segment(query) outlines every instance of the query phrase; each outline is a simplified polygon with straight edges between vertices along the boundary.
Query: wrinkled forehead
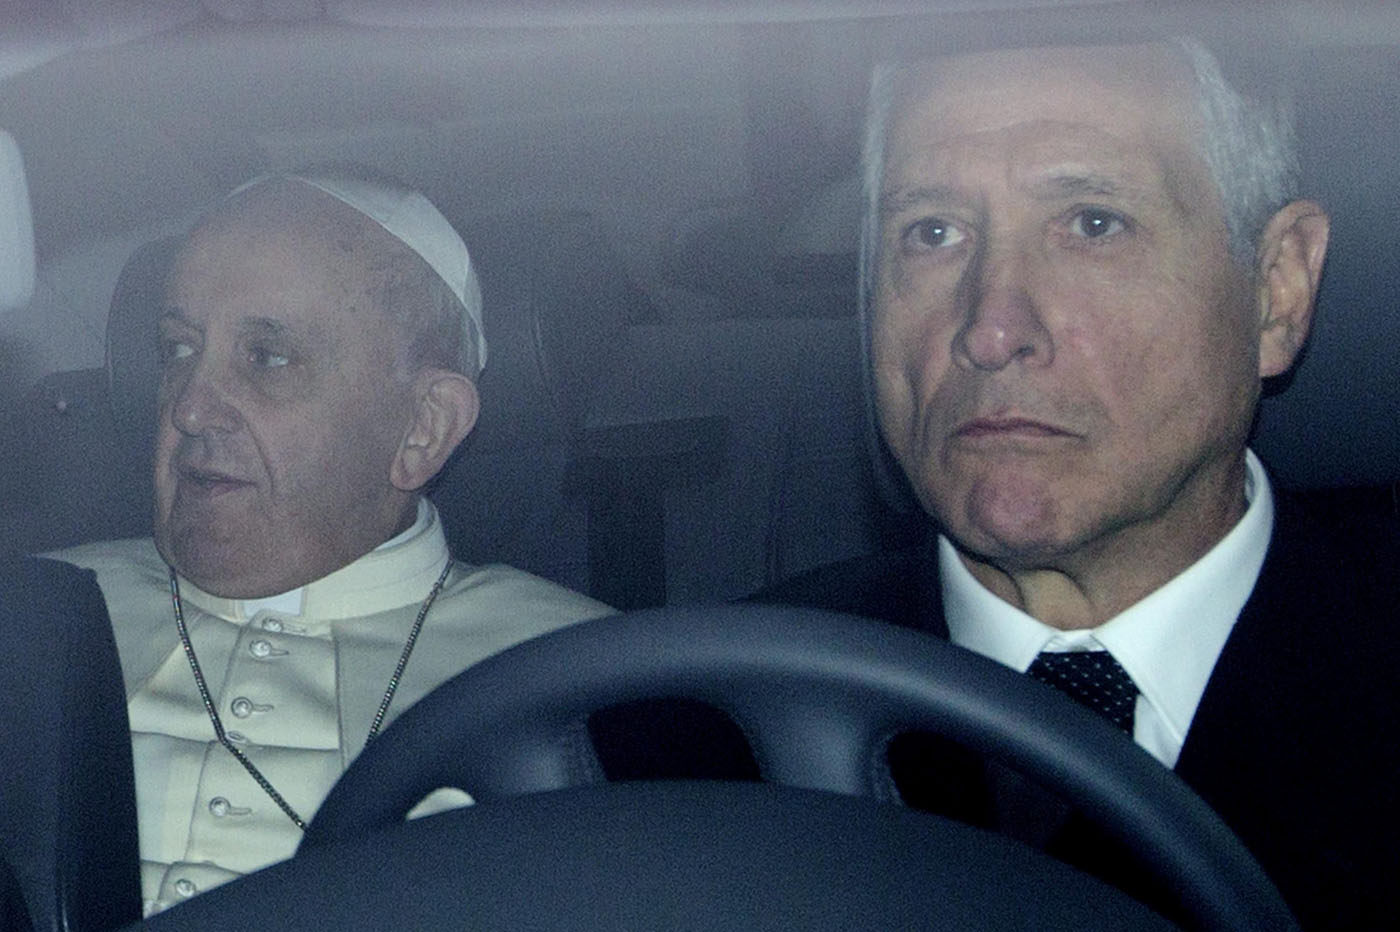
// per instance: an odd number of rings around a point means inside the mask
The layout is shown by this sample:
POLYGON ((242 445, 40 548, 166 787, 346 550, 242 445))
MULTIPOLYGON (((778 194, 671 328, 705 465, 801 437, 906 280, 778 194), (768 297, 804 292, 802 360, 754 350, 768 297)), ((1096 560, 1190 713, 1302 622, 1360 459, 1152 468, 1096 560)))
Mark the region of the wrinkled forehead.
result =
POLYGON ((175 257, 167 285, 167 299, 194 283, 215 286, 228 279, 222 290, 233 290, 237 279, 255 271, 259 283, 295 280, 297 288, 320 288, 339 296, 333 305, 359 307, 373 303, 366 299, 378 279, 382 258, 397 244, 369 219, 331 197, 300 183, 276 182, 254 188, 228 199, 202 218, 189 233, 175 257))
POLYGON ((886 165, 909 157, 912 152, 994 132, 1037 126, 1082 127, 1087 131, 1165 153, 1198 153, 1199 125, 1195 102, 1194 78, 1183 56, 1171 45, 1061 47, 980 52, 913 64, 902 68, 895 83, 885 149, 886 165))
POLYGON ((280 327, 302 331, 380 334, 378 322, 382 315, 372 287, 380 276, 375 269, 372 224, 356 212, 303 185, 268 185, 266 190, 253 190, 224 202, 197 223, 178 250, 165 283, 164 303, 170 311, 209 326, 216 320, 241 326, 249 321, 276 321, 280 327))
POLYGON ((202 218, 191 232, 189 242, 193 244, 218 238, 223 240, 227 248, 235 248, 240 238, 268 237, 303 241, 313 248, 326 250, 328 255, 363 261, 373 250, 389 248, 393 240, 366 216, 324 193, 298 182, 278 180, 262 184, 232 196, 202 218))

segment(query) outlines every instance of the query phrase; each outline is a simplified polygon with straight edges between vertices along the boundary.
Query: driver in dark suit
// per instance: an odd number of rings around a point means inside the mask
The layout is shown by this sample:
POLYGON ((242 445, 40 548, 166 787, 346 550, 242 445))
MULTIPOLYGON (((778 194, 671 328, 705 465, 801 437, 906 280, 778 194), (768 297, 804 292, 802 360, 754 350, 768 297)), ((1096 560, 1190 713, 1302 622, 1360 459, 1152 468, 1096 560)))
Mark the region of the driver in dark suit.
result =
MULTIPOLYGON (((1111 717, 1137 744, 1196 788, 1256 854, 1306 928, 1381 928, 1396 917, 1397 833, 1396 545, 1394 529, 1319 522, 1275 490, 1247 443, 1263 379, 1288 371, 1308 335, 1330 224, 1320 205, 1300 198, 1290 129, 1278 115, 1233 91, 1206 50, 1187 40, 1157 45, 991 51, 883 69, 875 79, 866 145, 862 294, 872 388, 880 433, 932 526, 927 549, 819 571, 764 596, 880 616, 929 631, 1059 687, 1111 717)), ((1088 832, 1045 817, 1045 807, 997 778, 968 789, 952 750, 910 737, 891 746, 891 763, 905 798, 917 805, 1046 835, 1085 862, 1113 863, 1088 832)))

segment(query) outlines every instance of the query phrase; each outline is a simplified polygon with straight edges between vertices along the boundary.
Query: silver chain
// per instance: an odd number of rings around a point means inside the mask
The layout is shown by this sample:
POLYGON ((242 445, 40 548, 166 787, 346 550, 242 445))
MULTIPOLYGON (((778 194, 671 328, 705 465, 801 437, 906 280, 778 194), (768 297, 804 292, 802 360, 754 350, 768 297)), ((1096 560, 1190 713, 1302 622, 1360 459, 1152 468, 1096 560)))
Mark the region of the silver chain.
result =
MULTIPOLYGON (((244 768, 261 788, 300 830, 306 831, 306 823, 271 783, 227 735, 207 685, 189 636, 184 616, 177 575, 172 567, 169 576, 169 583, 175 622, 182 646, 190 665, 199 695, 212 724, 217 740, 244 768)), ((365 742, 366 746, 377 736, 396 692, 425 619, 448 577, 452 564, 450 557, 419 610, 372 722, 365 742)))

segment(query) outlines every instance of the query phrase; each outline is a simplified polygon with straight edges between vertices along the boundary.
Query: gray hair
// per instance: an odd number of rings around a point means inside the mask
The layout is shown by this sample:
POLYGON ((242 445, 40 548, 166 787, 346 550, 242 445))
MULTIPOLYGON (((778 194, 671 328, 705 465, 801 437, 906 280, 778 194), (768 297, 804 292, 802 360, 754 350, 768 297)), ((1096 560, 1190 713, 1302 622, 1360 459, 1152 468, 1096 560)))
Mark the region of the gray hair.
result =
POLYGON ((862 215, 859 252, 859 307, 866 326, 862 327, 863 358, 869 360, 868 330, 869 311, 873 303, 876 274, 876 259, 879 250, 881 229, 880 216, 880 201, 882 196, 886 142, 895 99, 895 90, 901 67, 890 62, 876 65, 872 75, 861 158, 862 174, 862 215))
POLYGON ((369 293, 376 306, 392 321, 398 334, 399 362, 406 376, 426 367, 440 367, 474 377, 480 372, 474 330, 463 304, 447 282, 411 249, 396 241, 385 244, 376 236, 380 254, 369 261, 372 282, 369 293))
POLYGON ((399 335, 400 362, 407 375, 427 366, 442 367, 477 379, 484 364, 485 343, 480 337, 481 296, 464 242, 437 209, 422 194, 392 174, 359 163, 331 163, 286 173, 283 177, 303 182, 341 201, 383 229, 390 239, 364 237, 359 245, 373 277, 369 293, 382 312, 394 323, 399 335), (458 265, 465 269, 464 293, 458 294, 445 276, 456 271, 435 267, 423 241, 451 238, 460 254, 458 265), (385 210, 383 198, 393 198, 394 208, 385 210), (412 235, 404 229, 405 219, 412 221, 412 235))
POLYGON ((1300 195, 1301 175, 1290 105, 1282 99, 1267 102, 1244 96, 1228 83, 1215 56, 1195 38, 1179 37, 1170 41, 1186 58, 1195 79, 1196 107, 1203 124, 1198 147, 1221 197, 1233 258, 1249 270, 1255 265, 1257 243, 1272 215, 1300 195))

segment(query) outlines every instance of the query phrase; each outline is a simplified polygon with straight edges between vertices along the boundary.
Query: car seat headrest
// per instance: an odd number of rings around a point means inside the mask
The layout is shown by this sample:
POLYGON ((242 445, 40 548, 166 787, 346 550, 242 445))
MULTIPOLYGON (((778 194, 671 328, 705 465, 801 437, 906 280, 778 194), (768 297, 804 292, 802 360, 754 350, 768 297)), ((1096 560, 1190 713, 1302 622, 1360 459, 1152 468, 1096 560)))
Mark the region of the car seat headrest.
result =
POLYGON ((182 237, 167 237, 143 244, 129 258, 118 278, 109 309, 106 334, 106 369, 113 416, 121 438, 149 449, 154 438, 156 401, 160 378, 159 325, 165 282, 175 255, 182 241, 182 237))
POLYGON ((492 359, 481 378, 482 414, 467 444, 469 450, 483 452, 573 438, 589 410, 595 385, 611 366, 626 324, 651 320, 655 311, 646 296, 632 281, 594 218, 581 211, 546 211, 494 218, 469 225, 467 239, 475 257, 481 280, 492 359))

